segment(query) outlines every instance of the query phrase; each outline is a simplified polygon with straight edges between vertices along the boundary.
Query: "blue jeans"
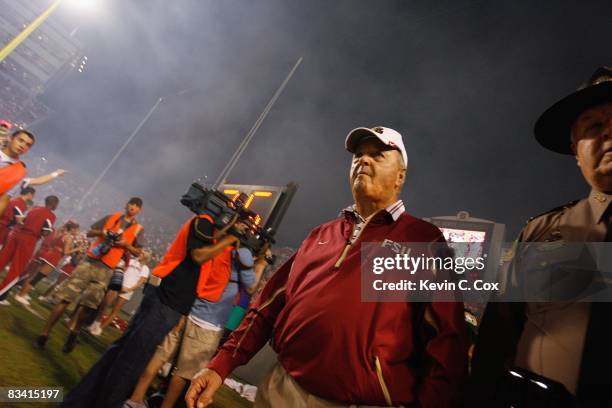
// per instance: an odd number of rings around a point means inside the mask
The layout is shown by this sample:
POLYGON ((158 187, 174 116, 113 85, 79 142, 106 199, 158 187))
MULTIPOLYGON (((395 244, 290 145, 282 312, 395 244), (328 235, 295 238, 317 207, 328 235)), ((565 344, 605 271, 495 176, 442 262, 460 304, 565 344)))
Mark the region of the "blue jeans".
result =
POLYGON ((159 345, 171 329, 179 322, 181 314, 165 305, 160 300, 155 287, 147 286, 142 303, 130 323, 128 328, 122 336, 111 345, 83 378, 65 397, 64 402, 59 406, 67 408, 72 407, 78 408, 89 407, 110 408, 121 407, 124 401, 129 398, 137 382, 159 345))

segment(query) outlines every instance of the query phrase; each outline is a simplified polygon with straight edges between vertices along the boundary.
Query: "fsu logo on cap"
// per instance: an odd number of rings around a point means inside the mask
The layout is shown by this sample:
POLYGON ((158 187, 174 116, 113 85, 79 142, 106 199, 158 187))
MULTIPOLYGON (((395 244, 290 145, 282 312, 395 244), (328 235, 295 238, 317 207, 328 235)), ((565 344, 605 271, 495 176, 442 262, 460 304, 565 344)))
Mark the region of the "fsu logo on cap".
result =
POLYGON ((376 127, 372 128, 373 131, 377 133, 382 134, 384 131, 385 130, 381 127, 376 127))

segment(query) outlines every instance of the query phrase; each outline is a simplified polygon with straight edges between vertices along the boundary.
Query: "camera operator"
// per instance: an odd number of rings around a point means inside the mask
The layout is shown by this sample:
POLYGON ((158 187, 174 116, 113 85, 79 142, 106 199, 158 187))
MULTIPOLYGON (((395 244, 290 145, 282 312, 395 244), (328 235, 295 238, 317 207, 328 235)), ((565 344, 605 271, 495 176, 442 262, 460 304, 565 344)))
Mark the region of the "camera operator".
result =
POLYGON ((135 197, 130 199, 126 205, 124 214, 118 212, 105 217, 92 225, 86 236, 97 238, 87 252, 87 257, 74 271, 70 278, 62 283, 54 294, 54 298, 60 302, 54 307, 41 335, 36 339, 36 344, 39 348, 43 348, 54 325, 63 314, 69 304, 82 295, 76 316, 69 326, 70 334, 63 348, 63 352, 70 352, 74 348, 81 324, 96 310, 104 297, 106 288, 110 280, 112 272, 127 251, 137 256, 140 255, 143 237, 143 227, 137 223, 136 218, 142 207, 142 199, 135 197))
POLYGON ((215 302, 211 302, 205 299, 197 299, 191 309, 189 316, 183 323, 170 332, 158 347, 156 352, 141 376, 129 400, 124 403, 123 408, 146 408, 145 398, 147 390, 161 368, 168 362, 172 363, 174 367, 166 394, 160 408, 174 407, 182 393, 185 386, 190 380, 201 368, 205 367, 217 350, 223 334, 223 328, 227 322, 235 299, 241 289, 250 294, 255 293, 263 272, 269 261, 271 254, 268 243, 262 249, 255 261, 250 249, 242 247, 232 252, 232 266, 230 278, 219 300, 215 302))
POLYGON ((230 278, 231 262, 231 253, 246 227, 240 223, 235 223, 231 233, 227 233, 228 228, 218 229, 212 217, 204 213, 192 218, 184 224, 162 260, 151 273, 163 279, 158 287, 147 286, 143 300, 125 333, 109 347, 103 355, 82 379, 65 397, 62 407, 100 407, 109 408, 120 407, 129 397, 142 372, 164 338, 179 321, 182 316, 188 315, 196 298, 202 298, 214 302, 218 301, 230 278))

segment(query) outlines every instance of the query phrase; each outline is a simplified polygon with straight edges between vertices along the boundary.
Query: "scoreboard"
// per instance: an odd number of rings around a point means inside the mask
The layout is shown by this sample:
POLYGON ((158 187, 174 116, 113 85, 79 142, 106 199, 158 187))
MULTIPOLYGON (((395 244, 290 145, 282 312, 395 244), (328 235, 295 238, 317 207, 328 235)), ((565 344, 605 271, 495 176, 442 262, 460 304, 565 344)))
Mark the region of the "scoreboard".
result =
POLYGON ((245 204, 246 208, 257 214, 255 221, 256 225, 261 226, 265 229, 277 230, 284 215, 298 187, 296 183, 290 183, 285 186, 239 185, 241 184, 224 184, 219 187, 219 190, 232 200, 236 200, 241 193, 245 193, 248 197, 245 204))

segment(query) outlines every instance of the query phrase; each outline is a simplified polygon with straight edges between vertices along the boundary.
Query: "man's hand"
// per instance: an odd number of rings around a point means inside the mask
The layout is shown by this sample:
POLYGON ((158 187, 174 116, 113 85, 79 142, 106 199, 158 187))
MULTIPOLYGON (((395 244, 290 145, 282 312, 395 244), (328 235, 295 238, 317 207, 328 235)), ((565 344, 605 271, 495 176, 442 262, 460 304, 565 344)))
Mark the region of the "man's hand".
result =
POLYGON ((45 184, 53 180, 58 177, 62 176, 67 172, 63 169, 58 169, 53 172, 46 175, 34 178, 28 178, 24 179, 24 187, 31 186, 40 185, 45 184))
POLYGON ((271 243, 269 242, 265 242, 265 243, 261 248, 257 256, 259 257, 266 256, 269 252, 270 256, 272 254, 271 251, 270 246, 271 248, 271 243))
POLYGON ((262 248, 257 258, 256 259, 256 264, 266 264, 268 263, 267 259, 271 258, 273 254, 270 248, 270 244, 266 243, 262 248))
POLYGON ((242 235, 247 231, 248 227, 245 223, 238 221, 233 225, 233 229, 237 232, 242 235))
POLYGON ((127 248, 128 246, 128 244, 125 238, 121 237, 115 244, 115 246, 117 246, 121 248, 127 248))
POLYGON ((90 229, 87 233, 87 237, 106 238, 107 230, 105 229, 98 230, 96 229, 90 229))
POLYGON ((222 379, 215 371, 205 368, 194 376, 195 377, 191 380, 191 384, 186 394, 185 399, 188 408, 202 408, 207 406, 212 403, 212 398, 215 393, 222 384, 222 379))
POLYGON ((210 244, 197 248, 191 250, 190 254, 194 262, 201 264, 213 258, 222 252, 227 246, 237 244, 240 242, 240 238, 239 238, 231 233, 223 235, 221 238, 217 237, 217 242, 210 244))

